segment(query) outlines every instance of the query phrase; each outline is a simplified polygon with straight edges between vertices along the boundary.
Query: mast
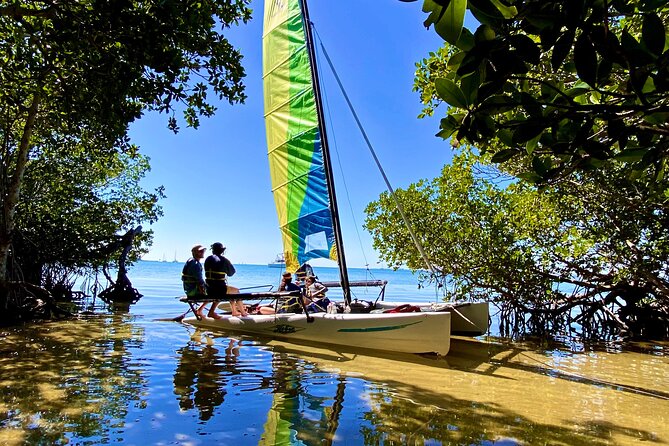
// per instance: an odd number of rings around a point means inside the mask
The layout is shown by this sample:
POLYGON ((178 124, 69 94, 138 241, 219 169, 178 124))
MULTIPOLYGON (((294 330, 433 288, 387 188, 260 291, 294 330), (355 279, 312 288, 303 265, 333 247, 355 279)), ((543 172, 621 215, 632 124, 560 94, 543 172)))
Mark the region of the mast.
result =
POLYGON ((299 0, 305 29, 305 35, 308 54, 310 61, 310 65, 312 81, 314 85, 314 95, 319 126, 321 134, 321 149, 323 156, 323 162, 328 188, 328 193, 333 224, 333 228, 338 259, 338 264, 340 272, 340 279, 345 301, 349 305, 351 301, 351 295, 344 251, 343 241, 337 205, 332 166, 326 132, 325 122, 321 97, 319 80, 314 47, 313 43, 312 26, 309 16, 306 0, 299 0))

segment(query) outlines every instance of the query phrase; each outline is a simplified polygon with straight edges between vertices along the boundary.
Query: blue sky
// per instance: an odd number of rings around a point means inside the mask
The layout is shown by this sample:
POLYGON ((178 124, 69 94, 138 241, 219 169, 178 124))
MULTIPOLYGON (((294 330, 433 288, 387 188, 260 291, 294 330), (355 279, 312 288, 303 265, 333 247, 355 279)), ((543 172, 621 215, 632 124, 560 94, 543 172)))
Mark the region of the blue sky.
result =
MULTIPOLYGON (((131 138, 151 160, 152 170, 143 184, 147 188, 165 185, 167 198, 162 201, 165 217, 150 227, 155 233, 153 246, 144 260, 186 260, 194 243, 207 245, 219 240, 228 247, 227 256, 235 263, 264 264, 271 261, 282 249, 271 189, 266 155, 261 72, 262 0, 254 0, 251 5, 254 11, 251 23, 229 29, 227 36, 244 54, 247 101, 241 105, 219 104, 215 118, 203 119, 198 130, 184 128, 176 136, 166 128, 166 115, 148 114, 131 126, 131 138)), ((422 24, 425 18, 420 2, 406 3, 395 0, 315 0, 310 3, 311 18, 361 120, 393 187, 402 188, 420 179, 435 177, 451 158, 451 146, 433 135, 438 131, 438 118, 417 119, 421 107, 418 94, 412 91, 416 63, 444 43, 432 29, 426 30, 422 24)), ((383 267, 372 247, 371 237, 363 228, 365 206, 385 190, 385 185, 324 60, 320 57, 320 69, 327 102, 326 113, 331 125, 328 129, 335 167, 336 184, 347 260, 350 267, 383 267)), ((313 264, 334 266, 332 262, 322 261, 313 264)))

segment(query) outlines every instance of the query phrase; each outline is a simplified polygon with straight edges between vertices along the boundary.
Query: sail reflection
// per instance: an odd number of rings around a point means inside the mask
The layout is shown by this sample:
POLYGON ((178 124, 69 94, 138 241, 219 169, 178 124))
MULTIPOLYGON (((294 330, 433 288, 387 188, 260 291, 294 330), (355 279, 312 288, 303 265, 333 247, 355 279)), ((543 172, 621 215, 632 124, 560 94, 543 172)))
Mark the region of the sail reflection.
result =
POLYGON ((273 352, 273 359, 272 404, 258 445, 296 445, 331 444, 335 437, 339 416, 343 405, 346 382, 343 377, 330 374, 322 374, 305 367, 306 363, 290 355, 280 352, 273 352), (334 396, 319 395, 314 384, 327 387, 328 391, 332 388, 332 381, 336 382, 334 396))
MULTIPOLYGON (((629 359, 619 355, 621 368, 612 367, 613 356, 606 355, 608 380, 598 379, 600 362, 594 354, 586 358, 576 356, 571 360, 589 363, 579 365, 581 372, 592 376, 586 379, 567 373, 568 357, 557 357, 561 371, 547 361, 544 353, 513 346, 470 341, 457 342, 450 357, 382 354, 336 350, 321 346, 295 345, 279 341, 237 341, 224 337, 206 336, 181 348, 174 380, 175 390, 181 410, 196 412, 201 420, 221 426, 233 416, 246 436, 241 444, 282 445, 362 444, 466 444, 470 445, 559 444, 582 445, 624 444, 633 441, 661 442, 667 440, 653 427, 652 416, 659 421, 666 419, 665 413, 635 405, 640 399, 669 410, 669 396, 655 379, 630 387, 629 359), (237 415, 246 409, 248 419, 237 415)), ((634 356, 631 361, 653 361, 657 359, 634 356)))

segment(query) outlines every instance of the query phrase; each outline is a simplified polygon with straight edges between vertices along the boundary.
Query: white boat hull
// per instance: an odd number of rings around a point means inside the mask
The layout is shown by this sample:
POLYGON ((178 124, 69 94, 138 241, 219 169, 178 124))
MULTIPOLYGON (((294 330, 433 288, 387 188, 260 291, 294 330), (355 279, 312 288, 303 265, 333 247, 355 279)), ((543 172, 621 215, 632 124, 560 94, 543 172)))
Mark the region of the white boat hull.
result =
POLYGON ((314 321, 308 322, 304 314, 291 313, 271 315, 252 315, 244 317, 225 315, 220 319, 204 318, 200 320, 196 318, 186 318, 183 322, 197 327, 259 335, 279 339, 294 341, 314 342, 377 350, 410 353, 435 353, 446 356, 450 348, 451 312, 417 312, 415 313, 380 314, 342 314, 320 313, 310 314, 314 321))
POLYGON ((452 314, 451 325, 451 334, 469 336, 477 336, 485 334, 488 330, 489 314, 489 302, 442 303, 409 302, 380 301, 376 303, 376 308, 385 309, 389 309, 406 304, 419 306, 423 312, 448 312, 452 314))

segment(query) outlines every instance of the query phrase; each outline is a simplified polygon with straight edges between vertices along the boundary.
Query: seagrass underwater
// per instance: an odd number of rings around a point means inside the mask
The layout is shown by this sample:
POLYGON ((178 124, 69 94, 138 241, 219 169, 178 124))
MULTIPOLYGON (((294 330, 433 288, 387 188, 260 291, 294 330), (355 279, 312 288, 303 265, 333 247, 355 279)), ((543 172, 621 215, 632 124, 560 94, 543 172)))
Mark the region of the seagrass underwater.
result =
MULTIPOLYGON (((527 445, 534 444, 616 445, 669 442, 669 347, 662 343, 593 345, 512 343, 499 338, 454 339, 448 356, 375 353, 316 345, 301 345, 233 334, 198 330, 185 324, 157 320, 184 312, 187 307, 175 298, 182 294, 180 279, 182 263, 138 262, 128 275, 143 296, 138 303, 125 308, 96 308, 96 314, 74 320, 22 326, 1 331, 0 371, 4 384, 0 389, 0 444, 166 444, 220 445, 409 444, 527 445)), ((278 285, 280 270, 256 265, 235 265, 238 271, 231 282, 234 286, 278 285)), ((407 302, 417 291, 416 278, 407 271, 374 270, 375 277, 389 280, 388 292, 407 302)), ((321 280, 335 280, 336 269, 316 269, 321 280)), ((352 270, 355 278, 365 270, 352 270)))

